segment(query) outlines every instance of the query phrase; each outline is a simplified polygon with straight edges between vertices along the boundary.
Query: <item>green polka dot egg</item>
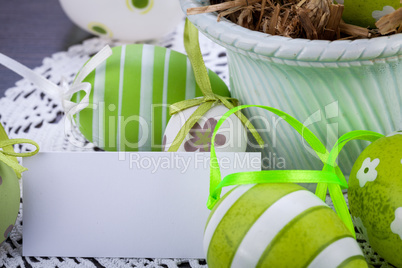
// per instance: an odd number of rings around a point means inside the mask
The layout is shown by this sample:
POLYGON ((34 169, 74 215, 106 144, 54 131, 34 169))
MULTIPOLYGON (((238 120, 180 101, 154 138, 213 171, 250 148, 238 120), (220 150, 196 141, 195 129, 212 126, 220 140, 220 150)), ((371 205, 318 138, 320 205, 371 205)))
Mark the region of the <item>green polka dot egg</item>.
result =
POLYGON ((358 158, 353 167, 349 180, 348 198, 352 217, 356 226, 366 238, 373 249, 389 262, 398 267, 402 267, 402 132, 395 132, 395 133, 377 140, 368 146, 361 154, 358 158))
MULTIPOLYGON (((132 44, 112 48, 112 55, 85 78, 82 82, 89 82, 92 86, 88 107, 83 110, 75 116, 75 121, 81 132, 88 140, 103 149, 110 151, 162 151, 162 136, 170 118, 169 111, 169 105, 184 100, 202 96, 202 92, 196 83, 193 71, 189 60, 186 55, 163 47, 139 44, 132 44)), ((209 71, 209 76, 214 93, 224 96, 229 96, 230 94, 226 85, 214 72, 209 71)), ((82 92, 72 96, 72 101, 78 102, 84 97, 82 92)))
POLYGON ((180 7, 179 1, 173 0, 116 0, 112 1, 108 0, 60 0, 61 6, 70 19, 81 28, 93 34, 105 37, 127 41, 140 41, 160 38, 173 30, 183 18, 183 14, 180 7))
POLYGON ((399 0, 337 0, 336 2, 344 5, 343 18, 345 22, 363 27, 367 27, 376 28, 375 23, 383 16, 391 13, 402 6, 399 0))
POLYGON ((334 211, 311 192, 296 184, 251 184, 236 187, 230 191, 216 204, 209 217, 204 234, 204 248, 207 258, 208 267, 214 268, 237 267, 327 267, 367 267, 362 251, 350 232, 334 211))
POLYGON ((19 181, 14 171, 7 165, 0 161, 0 244, 6 240, 10 234, 14 226, 16 219, 18 215, 20 204, 20 194, 19 181))

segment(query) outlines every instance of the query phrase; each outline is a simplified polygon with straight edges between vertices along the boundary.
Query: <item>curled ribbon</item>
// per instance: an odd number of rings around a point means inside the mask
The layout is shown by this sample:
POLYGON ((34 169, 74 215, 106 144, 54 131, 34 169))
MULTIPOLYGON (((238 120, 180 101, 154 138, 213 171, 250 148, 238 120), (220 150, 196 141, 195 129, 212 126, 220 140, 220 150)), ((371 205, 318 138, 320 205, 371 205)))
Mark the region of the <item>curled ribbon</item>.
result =
MULTIPOLYGON (((199 106, 193 113, 185 123, 180 130, 169 149, 170 153, 177 151, 190 130, 203 115, 215 105, 220 103, 227 107, 229 110, 239 105, 238 99, 228 97, 224 97, 213 93, 207 70, 204 63, 200 49, 198 37, 198 30, 187 18, 186 20, 184 34, 184 45, 193 69, 196 81, 200 88, 204 96, 204 97, 189 100, 185 100, 174 104, 169 107, 170 116, 193 106, 199 106)), ((240 112, 236 112, 235 114, 250 131, 260 146, 263 147, 264 143, 257 131, 248 119, 240 112)))
MULTIPOLYGON (((356 130, 358 131, 352 131, 345 134, 341 136, 335 144, 329 155, 327 162, 324 164, 323 171, 334 172, 334 168, 336 160, 339 154, 342 149, 349 141, 356 140, 366 140, 372 142, 384 136, 385 135, 370 131, 356 130)), ((317 186, 315 194, 323 200, 325 200, 325 196, 327 192, 328 184, 322 183, 317 186)), ((346 182, 345 178, 344 178, 343 174, 339 174, 342 176, 337 175, 345 182, 346 182)))
MULTIPOLYGON (((384 135, 375 132, 369 131, 358 130, 349 132, 341 136, 335 144, 330 153, 326 162, 324 162, 323 172, 327 172, 334 173, 335 162, 339 154, 342 149, 349 141, 356 140, 366 140, 372 142, 384 136, 384 135)), ((325 201, 325 196, 328 188, 336 211, 341 219, 348 225, 353 226, 347 205, 344 199, 342 192, 337 184, 328 184, 324 182, 320 182, 317 186, 315 194, 321 199, 325 201)), ((342 173, 341 181, 347 182, 346 181, 342 173)))
POLYGON ((226 186, 247 184, 264 183, 317 183, 316 195, 325 202, 326 193, 328 189, 336 211, 341 220, 343 221, 354 237, 356 237, 352 220, 344 197, 341 188, 347 188, 348 185, 343 174, 335 162, 340 152, 347 142, 358 139, 373 141, 384 136, 376 132, 366 131, 354 131, 347 133, 340 137, 330 152, 327 151, 325 147, 315 135, 301 123, 289 115, 279 110, 270 107, 254 105, 242 105, 234 108, 224 114, 217 124, 212 135, 211 145, 210 176, 210 193, 207 205, 209 209, 212 209, 220 199, 221 189, 226 186), (228 117, 237 111, 249 107, 256 107, 268 110, 281 117, 288 123, 304 138, 319 157, 324 164, 323 170, 276 170, 253 172, 244 172, 231 174, 227 176, 222 180, 214 145, 215 137, 219 128, 228 117))
POLYGON ((35 142, 31 140, 27 139, 9 139, 3 127, 0 122, 0 150, 0 162, 4 163, 14 170, 18 178, 21 178, 21 173, 27 170, 27 169, 19 164, 16 157, 26 157, 35 155, 39 150, 39 145, 35 142), (20 153, 15 153, 13 149, 13 145, 20 144, 23 143, 30 144, 36 147, 36 150, 32 152, 20 153))
POLYGON ((66 81, 62 81, 60 87, 25 66, 1 53, 0 54, 0 63, 11 70, 35 84, 38 87, 57 99, 61 99, 64 112, 70 118, 75 114, 87 107, 89 103, 89 97, 91 90, 91 84, 87 82, 82 82, 91 72, 111 55, 112 51, 109 46, 106 46, 101 50, 87 62, 79 72, 71 86, 68 85, 66 81), (84 91, 85 95, 79 103, 72 102, 70 100, 74 93, 81 92, 79 91, 84 91))

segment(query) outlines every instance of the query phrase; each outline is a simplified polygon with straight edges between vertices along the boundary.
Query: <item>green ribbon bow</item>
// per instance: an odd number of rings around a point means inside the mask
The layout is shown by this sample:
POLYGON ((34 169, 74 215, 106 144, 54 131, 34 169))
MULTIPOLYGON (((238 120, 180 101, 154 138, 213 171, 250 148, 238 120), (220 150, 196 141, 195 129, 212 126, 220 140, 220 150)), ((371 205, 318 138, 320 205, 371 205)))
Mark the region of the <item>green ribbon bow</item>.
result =
POLYGON ((26 157, 35 155, 39 150, 39 145, 35 142, 31 140, 22 138, 16 139, 11 139, 10 140, 1 123, 0 122, 0 161, 4 163, 14 170, 18 178, 21 178, 21 173, 27 170, 26 168, 20 165, 16 157, 26 157), (13 146, 17 144, 23 144, 21 143, 30 144, 36 147, 36 150, 32 152, 20 153, 15 153, 13 146))
MULTIPOLYGON (((171 115, 192 107, 199 105, 199 106, 184 124, 175 138, 168 151, 173 152, 177 151, 190 130, 201 117, 216 104, 220 103, 227 107, 229 110, 239 105, 238 99, 228 97, 224 97, 213 93, 207 70, 204 63, 199 45, 198 30, 187 18, 186 20, 184 34, 184 45, 193 69, 196 81, 200 88, 204 96, 200 98, 182 101, 174 104, 169 107, 170 116, 171 115)), ((235 114, 250 131, 260 146, 263 147, 264 143, 262 139, 250 121, 240 112, 236 112, 235 114)))
POLYGON ((237 185, 263 183, 317 183, 316 195, 325 202, 326 194, 328 188, 336 211, 338 215, 350 231, 354 237, 356 237, 353 224, 341 188, 347 189, 348 185, 343 174, 335 162, 341 150, 349 140, 362 139, 373 141, 384 135, 369 131, 353 131, 341 136, 331 151, 332 152, 328 152, 325 147, 315 135, 301 123, 291 116, 277 109, 269 107, 256 105, 242 105, 234 108, 224 114, 215 127, 211 142, 210 179, 210 193, 207 205, 209 209, 212 209, 220 199, 221 189, 226 186, 237 185), (244 172, 231 174, 227 176, 222 180, 214 145, 215 137, 219 128, 230 115, 240 110, 249 107, 258 107, 269 111, 281 117, 295 129, 308 143, 324 164, 323 170, 276 170, 253 172, 244 172))

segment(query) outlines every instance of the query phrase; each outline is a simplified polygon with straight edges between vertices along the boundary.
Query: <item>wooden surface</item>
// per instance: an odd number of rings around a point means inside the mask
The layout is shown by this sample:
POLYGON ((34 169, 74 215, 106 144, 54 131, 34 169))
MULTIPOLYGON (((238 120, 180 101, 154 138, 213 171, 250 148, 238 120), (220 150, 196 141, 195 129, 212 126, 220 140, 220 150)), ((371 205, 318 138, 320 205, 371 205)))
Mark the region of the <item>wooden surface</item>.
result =
MULTIPOLYGON (((0 0, 0 52, 16 60, 30 68, 42 65, 43 58, 50 56, 56 52, 65 50, 69 47, 74 44, 80 43, 91 36, 73 24, 64 13, 60 5, 58 0, 37 0, 33 1, 19 0, 0 0)), ((21 80, 20 76, 0 65, 0 97, 4 97, 4 91, 14 85, 16 81, 21 80)))

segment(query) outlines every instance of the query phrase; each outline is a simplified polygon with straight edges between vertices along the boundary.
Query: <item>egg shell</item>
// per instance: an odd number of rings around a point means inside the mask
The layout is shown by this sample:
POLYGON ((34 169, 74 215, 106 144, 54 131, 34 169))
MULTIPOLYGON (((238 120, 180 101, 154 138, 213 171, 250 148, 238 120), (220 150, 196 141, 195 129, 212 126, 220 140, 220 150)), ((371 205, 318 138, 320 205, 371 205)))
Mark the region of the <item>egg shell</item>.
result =
POLYGON ((64 11, 71 20, 82 29, 95 35, 131 42, 148 40, 160 38, 172 31, 183 18, 184 16, 181 10, 179 2, 175 0, 120 0, 116 1, 104 0, 59 0, 64 11))
POLYGON ((5 241, 8 237, 15 224, 18 215, 20 204, 20 192, 19 181, 14 171, 7 165, 0 161, 0 244, 5 241))
POLYGON ((355 225, 366 238, 373 249, 381 255, 385 260, 398 267, 402 267, 402 156, 402 133, 381 138, 369 145, 360 155, 353 166, 349 180, 348 198, 351 213, 355 225))
MULTIPOLYGON (((203 115, 192 128, 183 141, 177 151, 182 152, 193 152, 197 151, 206 152, 210 151, 211 140, 214 129, 219 120, 229 109, 223 105, 215 105, 203 115)), ((236 115, 232 114, 229 118, 226 119, 218 131, 215 140, 215 150, 218 152, 245 152, 247 147, 247 133, 245 127, 236 115)), ((162 143, 164 147, 164 151, 168 151, 168 150, 182 127, 189 118, 199 106, 195 106, 179 112, 171 117, 169 121, 164 134, 162 143)))
POLYGON ((311 192, 296 184, 251 184, 236 187, 230 191, 219 201, 211 212, 204 233, 204 249, 207 256, 208 266, 212 268, 241 267, 367 267, 362 251, 350 232, 334 211, 311 192))
MULTIPOLYGON (((170 118, 169 111, 169 105, 184 100, 202 96, 200 89, 196 83, 190 62, 186 55, 163 47, 139 44, 134 44, 111 48, 114 53, 83 80, 92 85, 88 107, 75 116, 76 122, 82 134, 90 141, 101 148, 110 151, 162 151, 162 138, 166 125, 170 118)), ((208 71, 214 93, 224 96, 230 96, 227 86, 214 72, 208 71)), ((76 102, 82 100, 83 94, 77 93, 71 99, 76 102)))
POLYGON ((336 2, 344 4, 344 11, 342 17, 346 23, 357 25, 363 27, 367 27, 376 28, 375 24, 377 20, 383 16, 388 14, 394 11, 402 6, 399 0, 344 0, 336 2))

